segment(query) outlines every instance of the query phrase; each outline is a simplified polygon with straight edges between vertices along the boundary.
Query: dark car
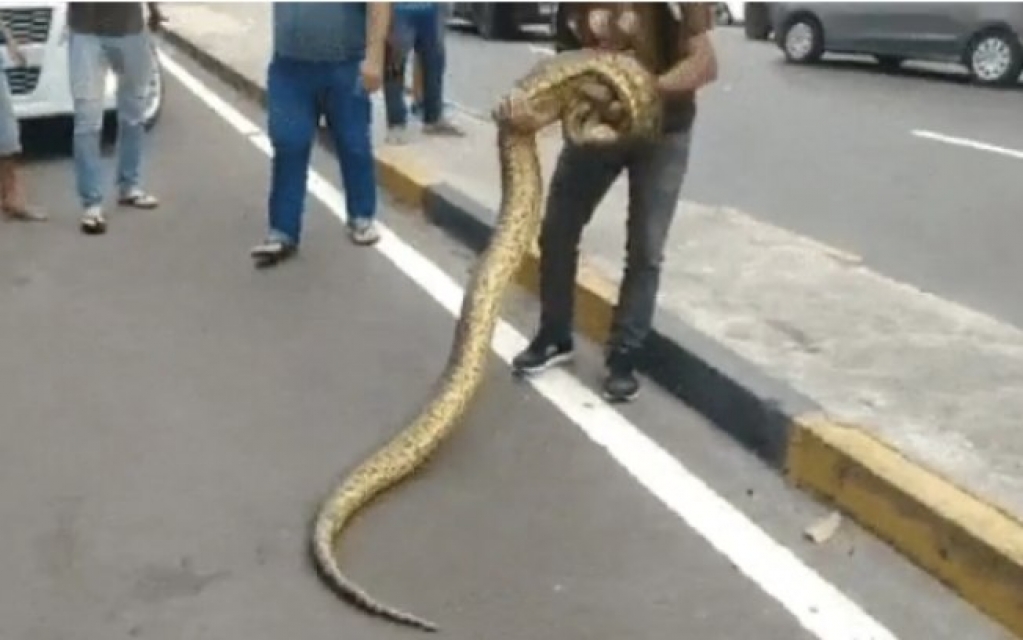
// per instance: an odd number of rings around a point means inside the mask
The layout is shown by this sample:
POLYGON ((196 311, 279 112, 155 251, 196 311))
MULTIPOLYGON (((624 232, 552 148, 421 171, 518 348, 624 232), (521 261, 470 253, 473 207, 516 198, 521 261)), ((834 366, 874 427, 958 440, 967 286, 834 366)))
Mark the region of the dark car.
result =
POLYGON ((485 3, 481 2, 466 2, 464 3, 451 3, 451 16, 469 22, 484 39, 510 39, 517 35, 523 25, 531 24, 538 25, 549 25, 558 3, 548 2, 529 3, 519 2, 485 3))
POLYGON ((771 3, 771 18, 776 42, 789 61, 803 63, 816 62, 827 52, 870 55, 886 66, 896 67, 906 60, 947 62, 963 65, 977 83, 988 85, 1004 85, 1017 83, 1023 68, 1023 3, 948 2, 849 2, 845 3, 771 3))

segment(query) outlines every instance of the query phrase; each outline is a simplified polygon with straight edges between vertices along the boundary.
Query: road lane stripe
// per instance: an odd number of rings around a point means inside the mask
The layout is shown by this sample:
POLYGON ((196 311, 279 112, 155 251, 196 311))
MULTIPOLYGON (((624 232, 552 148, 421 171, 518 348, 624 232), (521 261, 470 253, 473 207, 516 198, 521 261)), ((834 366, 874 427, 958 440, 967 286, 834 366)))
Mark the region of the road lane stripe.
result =
MULTIPOLYGON (((895 640, 895 635, 799 559, 793 552, 772 538, 587 387, 564 370, 552 370, 528 383, 607 453, 651 493, 759 587, 785 607, 802 626, 821 640, 895 640)), ((464 291, 454 279, 383 225, 380 226, 381 239, 375 248, 452 315, 458 315, 464 291)), ((266 133, 252 134, 258 127, 161 50, 160 57, 166 71, 268 157, 273 153, 266 133)), ((342 222, 347 219, 343 194, 311 168, 307 188, 342 222)), ((499 321, 493 343, 494 352, 507 364, 528 340, 505 321, 499 321)))
POLYGON ((1023 160, 1023 151, 982 142, 966 138, 950 136, 935 132, 926 130, 913 130, 912 134, 918 137, 932 140, 952 145, 970 148, 981 151, 985 151, 1023 160))
POLYGON ((535 45, 527 45, 529 50, 534 53, 545 56, 553 56, 555 52, 552 48, 535 45))

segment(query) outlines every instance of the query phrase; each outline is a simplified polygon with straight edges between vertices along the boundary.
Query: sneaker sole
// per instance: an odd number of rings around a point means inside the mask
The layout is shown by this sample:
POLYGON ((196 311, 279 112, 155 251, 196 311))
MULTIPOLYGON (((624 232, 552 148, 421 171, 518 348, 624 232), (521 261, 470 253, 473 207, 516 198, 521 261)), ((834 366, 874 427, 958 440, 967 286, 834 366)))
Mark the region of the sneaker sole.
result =
POLYGON ((561 354, 553 357, 541 365, 530 367, 513 367, 513 371, 518 375, 534 375, 545 371, 556 366, 571 362, 574 358, 574 353, 569 353, 561 354))
POLYGON ((631 402, 639 396, 640 391, 638 389, 631 394, 624 396, 618 396, 612 395, 605 391, 602 391, 602 397, 611 404, 622 404, 631 402))

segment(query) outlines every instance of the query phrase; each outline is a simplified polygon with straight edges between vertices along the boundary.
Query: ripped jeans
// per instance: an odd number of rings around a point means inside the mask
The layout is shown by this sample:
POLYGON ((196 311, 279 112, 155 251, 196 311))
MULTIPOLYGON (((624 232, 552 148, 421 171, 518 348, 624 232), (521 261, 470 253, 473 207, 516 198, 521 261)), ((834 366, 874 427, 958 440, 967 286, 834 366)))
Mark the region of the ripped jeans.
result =
POLYGON ((623 171, 628 172, 629 192, 625 270, 612 323, 609 348, 633 351, 641 348, 650 330, 657 299, 664 248, 675 213, 688 165, 691 130, 669 133, 655 143, 600 149, 574 147, 566 143, 558 159, 551 181, 540 239, 541 259, 541 325, 554 335, 568 337, 573 324, 574 294, 581 235, 601 200, 623 171))

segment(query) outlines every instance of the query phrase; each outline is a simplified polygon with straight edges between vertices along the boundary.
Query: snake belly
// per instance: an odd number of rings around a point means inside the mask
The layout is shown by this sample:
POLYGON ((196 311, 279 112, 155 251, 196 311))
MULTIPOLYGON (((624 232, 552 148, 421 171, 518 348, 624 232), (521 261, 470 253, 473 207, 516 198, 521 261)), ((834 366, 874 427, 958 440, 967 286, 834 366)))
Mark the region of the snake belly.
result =
POLYGON ((334 550, 344 528, 362 507, 418 470, 461 421, 485 376, 492 341, 505 293, 536 236, 541 220, 542 175, 535 135, 543 128, 560 121, 565 138, 571 143, 601 145, 654 136, 660 131, 660 103, 653 77, 630 56, 608 52, 574 51, 545 59, 517 83, 511 95, 529 107, 529 117, 495 114, 500 162, 501 198, 499 213, 488 246, 480 256, 466 288, 448 360, 427 403, 404 429, 358 465, 322 503, 313 527, 312 554, 321 576, 339 595, 366 612, 423 631, 438 631, 436 623, 376 600, 341 571, 334 550), (580 90, 585 82, 604 85, 620 108, 609 122, 604 117, 608 104, 594 104, 594 98, 580 90))

